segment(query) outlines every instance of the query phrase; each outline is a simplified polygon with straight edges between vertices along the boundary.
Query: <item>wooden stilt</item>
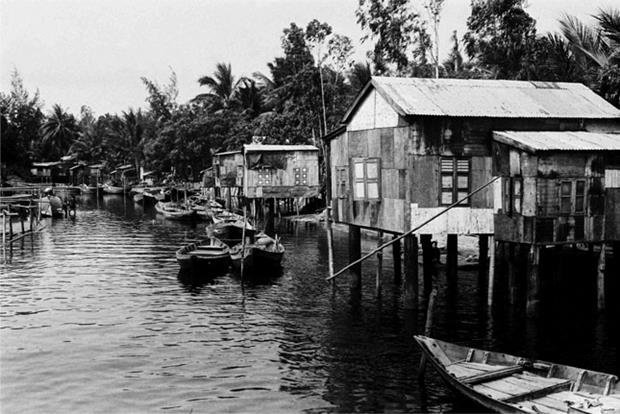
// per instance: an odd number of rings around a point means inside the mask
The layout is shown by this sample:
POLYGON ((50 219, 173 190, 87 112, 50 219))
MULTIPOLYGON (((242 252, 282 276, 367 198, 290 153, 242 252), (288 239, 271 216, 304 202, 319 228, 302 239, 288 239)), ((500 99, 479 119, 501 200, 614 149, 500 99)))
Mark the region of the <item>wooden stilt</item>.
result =
MULTIPOLYGON (((329 275, 333 276, 334 271, 333 248, 333 237, 331 221, 331 204, 328 204, 325 210, 325 217, 327 234, 328 252, 328 267, 329 275)), ((332 288, 336 286, 336 283, 335 279, 331 279, 332 288)))
MULTIPOLYGON (((429 299, 427 309, 425 328, 424 332, 425 336, 431 336, 432 332, 432 326, 433 322, 434 310, 435 301, 437 293, 437 289, 433 289, 429 296, 429 299)), ((424 375, 426 367, 426 354, 422 352, 422 355, 418 371, 418 375, 419 379, 422 379, 424 375)))
POLYGON ((267 199, 265 205, 265 212, 266 216, 265 219, 265 233, 272 238, 275 234, 274 225, 274 210, 273 199, 267 199))
POLYGON ((598 310, 605 310, 605 279, 606 257, 606 246, 603 242, 601 245, 598 261, 597 272, 597 306, 598 310))
POLYGON ((410 234, 412 235, 405 236, 404 241, 405 282, 404 291, 404 309, 417 309, 418 291, 418 244, 416 235, 410 234))
POLYGON ((433 255, 431 241, 433 236, 429 234, 424 234, 420 236, 422 248, 423 256, 423 269, 424 291, 426 297, 429 293, 430 294, 432 287, 434 271, 433 255))
MULTIPOLYGON (((394 274, 394 280, 400 283, 402 270, 401 269, 401 245, 400 241, 395 241, 392 245, 393 260, 394 274)), ((392 237, 396 238, 397 236, 392 237)))
POLYGON ((484 234, 480 234, 478 238, 478 242, 479 252, 478 256, 479 260, 479 275, 481 278, 485 276, 488 268, 489 252, 489 236, 484 234))
POLYGON ((458 238, 456 234, 448 234, 447 237, 447 278, 449 283, 456 283, 458 261, 457 257, 458 243, 458 238))
MULTIPOLYGON (((376 282, 376 294, 379 295, 381 294, 381 281, 382 277, 383 257, 383 251, 379 250, 377 253, 377 259, 376 282)), ((383 232, 379 231, 378 234, 377 247, 382 246, 383 232)))
POLYGON ((508 257, 507 261, 508 271, 508 300, 511 305, 515 304, 517 300, 517 263, 518 259, 516 256, 516 248, 515 243, 508 243, 508 257))
POLYGON ((246 254, 245 250, 246 240, 245 241, 246 235, 246 226, 247 220, 246 207, 244 202, 243 209, 243 216, 242 239, 241 257, 240 270, 240 274, 241 280, 243 283, 244 275, 244 268, 245 254, 246 254))
MULTIPOLYGON (((361 258, 361 233, 360 228, 354 225, 349 225, 349 261, 352 262, 356 261, 361 258)), ((352 286, 357 289, 361 289, 361 262, 351 267, 351 272, 353 277, 352 286)))
POLYGON ((487 305, 491 308, 493 304, 494 289, 495 263, 496 259, 495 250, 495 242, 494 237, 492 234, 489 238, 489 249, 488 272, 488 282, 487 305))
POLYGON ((540 289, 539 271, 540 253, 540 247, 535 245, 531 245, 528 256, 528 266, 527 291, 526 312, 528 316, 534 316, 538 310, 540 289))

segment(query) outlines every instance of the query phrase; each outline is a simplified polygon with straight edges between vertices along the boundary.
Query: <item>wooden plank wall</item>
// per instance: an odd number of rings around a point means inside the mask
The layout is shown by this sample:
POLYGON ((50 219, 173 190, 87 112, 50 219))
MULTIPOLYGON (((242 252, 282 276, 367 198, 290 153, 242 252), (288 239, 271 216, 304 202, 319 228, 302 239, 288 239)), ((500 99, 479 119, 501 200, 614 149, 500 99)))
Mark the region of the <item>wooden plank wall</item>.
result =
POLYGON ((318 151, 291 151, 286 154, 287 160, 286 169, 278 169, 271 175, 272 183, 270 186, 258 186, 258 180, 259 170, 253 170, 247 169, 243 172, 247 183, 245 189, 247 198, 279 198, 302 197, 313 197, 317 196, 320 190, 318 151), (295 185, 295 168, 307 168, 307 185, 295 185))

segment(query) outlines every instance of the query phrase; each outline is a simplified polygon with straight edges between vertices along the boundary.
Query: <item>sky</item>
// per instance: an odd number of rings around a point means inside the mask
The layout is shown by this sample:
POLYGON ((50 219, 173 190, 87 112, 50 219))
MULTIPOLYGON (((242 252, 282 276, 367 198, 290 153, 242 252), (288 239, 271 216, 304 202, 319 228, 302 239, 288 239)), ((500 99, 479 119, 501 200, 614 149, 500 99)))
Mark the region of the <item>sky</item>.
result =
MULTIPOLYGON (((356 46, 356 60, 365 60, 365 51, 372 46, 359 43, 363 34, 354 16, 359 0, 0 0, 0 91, 9 92, 12 71, 17 70, 29 92, 39 91, 47 112, 55 103, 77 115, 82 105, 89 105, 97 114, 118 113, 129 108, 145 107, 146 92, 140 78, 144 77, 166 85, 172 69, 177 73, 180 104, 205 91, 197 82, 198 77, 212 74, 218 61, 231 63, 235 76, 250 75, 257 70, 269 75, 267 64, 281 54, 281 31, 293 21, 303 28, 312 18, 328 22, 337 33, 349 36, 356 46)), ((539 33, 558 30, 557 19, 567 12, 589 22, 599 8, 617 6, 619 0, 529 0, 527 10, 536 20, 539 33)), ((466 20, 470 13, 470 0, 445 0, 440 26, 440 55, 446 55, 452 31, 457 30, 460 38, 465 31, 466 20)))

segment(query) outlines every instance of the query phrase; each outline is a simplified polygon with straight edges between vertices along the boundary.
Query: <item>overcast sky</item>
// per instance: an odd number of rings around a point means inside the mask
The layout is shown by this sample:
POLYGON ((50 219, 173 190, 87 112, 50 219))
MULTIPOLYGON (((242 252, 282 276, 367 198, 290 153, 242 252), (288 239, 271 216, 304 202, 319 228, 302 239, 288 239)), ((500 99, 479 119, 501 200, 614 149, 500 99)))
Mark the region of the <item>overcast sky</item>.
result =
MULTIPOLYGON (((56 102, 77 115, 82 104, 89 105, 98 114, 119 112, 128 108, 145 107, 146 92, 139 78, 145 76, 162 84, 166 83, 172 68, 178 75, 180 93, 179 102, 185 102, 202 91, 196 80, 201 76, 212 73, 217 62, 231 62, 235 76, 250 75, 255 71, 269 72, 265 64, 281 54, 280 40, 283 28, 294 22, 303 27, 313 18, 328 22, 337 33, 349 35, 357 46, 356 57, 361 58, 370 46, 358 43, 362 34, 354 15, 359 0, 0 0, 0 91, 9 91, 11 71, 17 69, 29 91, 39 90, 47 111, 56 102)), ((539 33, 557 30, 557 19, 565 12, 586 20, 601 7, 617 6, 619 0, 530 0, 527 10, 536 19, 539 33)), ((441 45, 444 53, 448 46, 451 33, 456 29, 461 37, 470 11, 470 0, 446 0, 441 21, 441 45)))

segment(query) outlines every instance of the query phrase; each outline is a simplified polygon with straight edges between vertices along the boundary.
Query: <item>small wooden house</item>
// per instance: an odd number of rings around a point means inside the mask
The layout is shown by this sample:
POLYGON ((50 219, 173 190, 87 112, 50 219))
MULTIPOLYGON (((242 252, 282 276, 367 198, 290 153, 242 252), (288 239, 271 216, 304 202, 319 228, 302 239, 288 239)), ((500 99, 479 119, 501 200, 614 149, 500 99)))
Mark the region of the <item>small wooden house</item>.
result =
POLYGON ((213 160, 215 191, 215 197, 225 200, 228 208, 233 208, 238 206, 238 198, 241 194, 243 183, 243 156, 242 151, 238 151, 232 151, 217 153, 213 155, 213 160))
POLYGON ((243 185, 245 198, 254 199, 270 199, 307 198, 318 197, 320 190, 318 148, 310 145, 275 145, 249 144, 244 146, 244 180, 243 185))
POLYGON ((54 162, 35 162, 32 164, 31 173, 36 179, 38 182, 45 183, 52 183, 58 181, 58 167, 62 164, 59 160, 54 162))
POLYGON ((543 245, 577 243, 595 243, 620 241, 620 222, 617 210, 620 164, 620 134, 587 132, 583 131, 539 132, 496 131, 493 135, 493 159, 494 175, 501 176, 501 204, 495 215, 495 236, 498 241, 543 245))

